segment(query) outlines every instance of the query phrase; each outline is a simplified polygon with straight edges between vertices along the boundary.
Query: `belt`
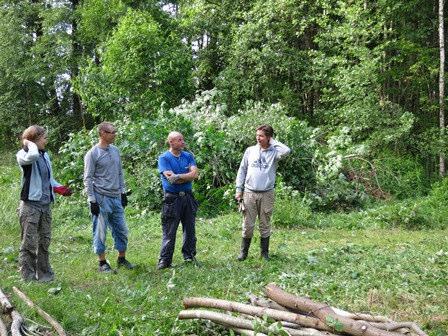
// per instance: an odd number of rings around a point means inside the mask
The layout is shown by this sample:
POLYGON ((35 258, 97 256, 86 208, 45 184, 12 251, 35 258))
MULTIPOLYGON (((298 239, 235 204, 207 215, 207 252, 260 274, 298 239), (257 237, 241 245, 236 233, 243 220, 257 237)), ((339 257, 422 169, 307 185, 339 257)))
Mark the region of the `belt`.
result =
POLYGON ((183 197, 188 194, 190 194, 193 192, 189 191, 181 191, 177 193, 171 192, 165 192, 165 195, 170 195, 183 197))

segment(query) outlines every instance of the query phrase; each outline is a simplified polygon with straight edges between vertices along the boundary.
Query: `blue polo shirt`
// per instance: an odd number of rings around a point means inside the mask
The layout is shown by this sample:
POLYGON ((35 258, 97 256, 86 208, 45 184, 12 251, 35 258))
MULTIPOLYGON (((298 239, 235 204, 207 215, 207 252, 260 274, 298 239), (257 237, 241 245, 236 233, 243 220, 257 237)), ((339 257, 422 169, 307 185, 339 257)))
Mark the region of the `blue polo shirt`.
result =
POLYGON ((176 174, 184 174, 190 172, 190 166, 196 166, 196 161, 195 163, 194 156, 190 153, 182 150, 179 157, 174 156, 169 150, 159 156, 158 161, 158 169, 161 176, 162 186, 164 191, 168 192, 177 193, 183 191, 192 191, 192 181, 180 184, 171 184, 163 174, 163 172, 168 171, 172 171, 176 174))

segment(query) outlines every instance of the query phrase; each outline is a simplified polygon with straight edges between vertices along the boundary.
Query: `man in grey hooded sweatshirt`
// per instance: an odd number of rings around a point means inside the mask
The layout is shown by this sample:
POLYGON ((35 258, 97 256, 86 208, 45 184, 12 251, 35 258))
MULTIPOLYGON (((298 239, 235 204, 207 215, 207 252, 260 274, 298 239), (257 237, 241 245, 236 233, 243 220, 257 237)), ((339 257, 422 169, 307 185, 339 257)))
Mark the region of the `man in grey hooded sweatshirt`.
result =
POLYGON ((283 144, 273 139, 274 129, 269 125, 260 125, 256 131, 256 136, 257 144, 246 149, 238 171, 236 182, 236 193, 235 197, 240 204, 243 211, 243 224, 241 250, 237 260, 241 261, 246 260, 252 237, 257 216, 259 220, 261 257, 268 261, 269 257, 269 241, 271 234, 271 230, 270 221, 274 205, 274 192, 276 173, 279 160, 291 152, 290 148, 283 144))

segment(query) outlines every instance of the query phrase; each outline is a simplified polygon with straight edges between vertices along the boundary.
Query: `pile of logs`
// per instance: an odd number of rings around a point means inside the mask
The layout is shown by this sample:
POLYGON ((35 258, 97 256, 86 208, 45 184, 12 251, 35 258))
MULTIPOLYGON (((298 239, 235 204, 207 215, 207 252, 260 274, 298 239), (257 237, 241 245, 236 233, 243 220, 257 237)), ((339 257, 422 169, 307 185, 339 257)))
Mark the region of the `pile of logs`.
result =
POLYGON ((184 309, 178 315, 178 319, 202 319, 211 321, 243 335, 273 335, 310 336, 333 336, 342 335, 365 336, 428 336, 413 322, 395 322, 385 317, 362 313, 351 313, 302 297, 296 296, 286 292, 272 283, 265 287, 265 293, 268 299, 250 295, 250 305, 236 302, 210 298, 192 297, 183 299, 184 309), (225 313, 218 312, 214 310, 194 309, 193 308, 200 308, 224 309, 225 313))
MULTIPOLYGON (((51 328, 33 323, 33 328, 29 327, 25 324, 25 320, 20 313, 16 310, 2 290, 0 288, 0 306, 1 310, 0 323, 0 336, 49 336, 54 335, 50 332, 51 328)), ((56 331, 59 336, 67 336, 61 325, 39 307, 34 304, 25 294, 15 287, 13 287, 13 290, 17 296, 21 299, 30 307, 36 310, 40 316, 42 316, 56 331)))

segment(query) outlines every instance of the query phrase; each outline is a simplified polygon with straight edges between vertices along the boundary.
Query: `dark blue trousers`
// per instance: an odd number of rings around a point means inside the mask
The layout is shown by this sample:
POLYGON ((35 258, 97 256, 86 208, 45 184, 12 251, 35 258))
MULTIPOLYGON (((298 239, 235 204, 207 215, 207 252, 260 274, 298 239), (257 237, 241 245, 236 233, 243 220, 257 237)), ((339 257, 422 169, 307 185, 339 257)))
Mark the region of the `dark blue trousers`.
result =
POLYGON ((171 265, 175 246, 176 234, 179 223, 182 222, 183 239, 182 252, 184 259, 194 258, 196 254, 196 246, 195 221, 198 204, 191 192, 177 194, 165 193, 161 217, 163 234, 162 239, 162 243, 159 261, 171 265))

